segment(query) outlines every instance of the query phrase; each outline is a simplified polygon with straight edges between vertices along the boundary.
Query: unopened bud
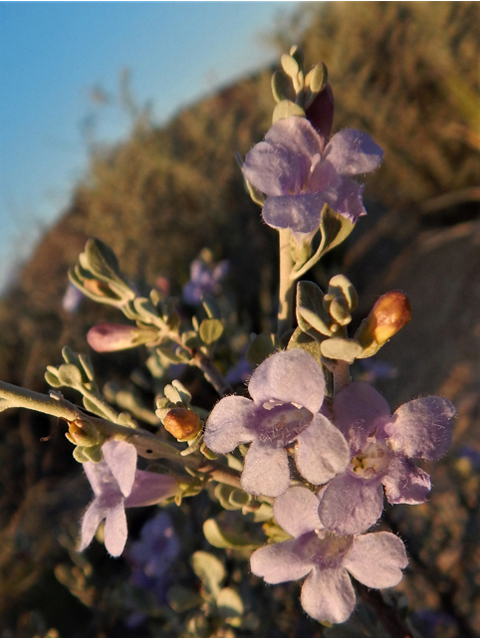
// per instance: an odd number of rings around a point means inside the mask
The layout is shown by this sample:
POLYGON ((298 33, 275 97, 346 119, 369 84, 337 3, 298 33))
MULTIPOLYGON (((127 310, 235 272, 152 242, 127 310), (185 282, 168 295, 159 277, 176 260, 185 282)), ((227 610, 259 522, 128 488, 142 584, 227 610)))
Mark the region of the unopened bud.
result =
POLYGON ((365 321, 361 325, 355 337, 366 350, 374 343, 378 347, 382 346, 402 328, 411 318, 411 306, 407 297, 402 293, 398 291, 392 291, 385 294, 379 298, 373 307, 365 321))
POLYGON ((142 344, 154 341, 158 334, 158 330, 153 329, 143 329, 133 326, 109 323, 105 323, 94 326, 90 329, 87 335, 87 341, 94 350, 101 353, 123 350, 136 347, 142 344))
POLYGON ((327 83, 323 89, 315 97, 311 103, 305 110, 307 119, 318 133, 322 139, 325 146, 330 138, 333 123, 334 109, 334 99, 332 90, 330 84, 327 83))
POLYGON ((68 440, 77 446, 90 447, 97 445, 100 441, 100 435, 94 425, 88 421, 79 419, 71 422, 69 422, 69 431, 65 434, 68 440))
POLYGON ((111 297, 112 293, 108 285, 101 281, 96 279, 84 279, 82 283, 85 289, 92 293, 100 296, 111 297))
POLYGON ((200 418, 191 410, 184 408, 172 408, 167 414, 164 419, 164 428, 179 441, 185 441, 193 439, 202 429, 202 424, 200 418))

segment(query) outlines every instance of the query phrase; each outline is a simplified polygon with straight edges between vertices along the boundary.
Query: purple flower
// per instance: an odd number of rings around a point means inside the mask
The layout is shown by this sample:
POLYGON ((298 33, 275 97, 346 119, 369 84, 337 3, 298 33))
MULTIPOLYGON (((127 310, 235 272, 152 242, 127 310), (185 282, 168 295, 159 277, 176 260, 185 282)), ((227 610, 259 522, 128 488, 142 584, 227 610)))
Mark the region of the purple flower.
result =
POLYGON ((459 459, 467 459, 473 469, 480 471, 480 452, 466 445, 461 447, 456 453, 456 457, 459 459))
POLYGON ((324 399, 325 383, 322 369, 312 356, 298 348, 273 354, 259 366, 252 375, 248 387, 252 400, 234 395, 223 398, 214 408, 206 422, 205 443, 214 452, 227 454, 243 443, 252 443, 246 456, 241 482, 244 491, 254 495, 279 496, 288 489, 290 481, 287 447, 295 443, 294 454, 297 469, 306 480, 316 485, 323 484, 345 469, 349 460, 348 446, 343 436, 320 411, 324 399))
POLYGON ((276 122, 270 129, 263 141, 253 147, 246 157, 243 172, 247 180, 255 187, 268 196, 263 208, 263 218, 269 226, 279 229, 288 228, 297 233, 313 233, 319 228, 321 208, 326 203, 339 213, 354 222, 362 215, 366 214, 362 200, 364 187, 353 180, 352 176, 371 172, 380 165, 383 155, 382 151, 367 134, 353 129, 344 129, 334 135, 326 146, 324 137, 319 135, 307 119, 296 116, 292 116, 276 122))
POLYGON ((190 305, 194 306, 202 303, 205 295, 214 295, 218 293, 220 283, 227 273, 229 268, 229 262, 225 260, 220 262, 215 267, 208 265, 203 259, 196 259, 191 263, 190 272, 190 279, 183 288, 183 298, 190 305))
POLYGON ((384 532, 373 533, 357 536, 338 536, 325 530, 318 516, 319 499, 305 487, 292 487, 274 502, 274 516, 278 524, 294 539, 260 548, 251 555, 251 569, 254 574, 263 578, 267 583, 274 584, 307 577, 302 587, 301 598, 302 607, 309 615, 318 620, 333 623, 341 623, 348 619, 355 607, 355 595, 349 574, 368 587, 381 589, 396 586, 402 578, 402 570, 408 562, 402 541, 392 533, 384 532))
POLYGON ((243 358, 238 361, 238 363, 227 372, 225 378, 228 383, 232 385, 240 384, 246 382, 250 377, 252 373, 253 367, 247 360, 246 358, 243 358))
POLYGON ((144 525, 141 531, 140 540, 132 545, 128 551, 128 556, 133 565, 132 582, 137 586, 154 591, 159 601, 163 600, 168 583, 167 572, 178 555, 180 550, 180 543, 175 533, 171 519, 167 512, 162 511, 144 525))
POLYGON ((75 314, 78 310, 82 302, 85 297, 84 294, 71 283, 69 283, 62 299, 62 307, 65 312, 71 314, 75 314))
POLYGON ((352 460, 346 471, 333 479, 326 488, 321 500, 319 515, 326 528, 342 535, 354 534, 364 531, 376 522, 381 514, 383 506, 383 484, 389 503, 419 504, 424 502, 431 487, 430 476, 412 462, 412 458, 436 460, 445 454, 451 442, 453 416, 456 410, 450 401, 437 397, 420 398, 401 405, 392 416, 386 401, 374 388, 365 383, 351 383, 340 391, 335 398, 333 407, 334 423, 344 435, 350 445, 352 460))
POLYGON ((83 467, 95 494, 94 499, 88 507, 83 517, 81 529, 81 542, 79 551, 83 551, 90 543, 100 523, 105 519, 105 548, 114 557, 121 555, 127 539, 127 525, 125 507, 145 506, 157 503, 174 495, 178 489, 177 481, 170 476, 157 474, 136 469, 137 453, 133 445, 120 441, 108 441, 102 447, 103 459, 98 463, 86 462, 83 467))

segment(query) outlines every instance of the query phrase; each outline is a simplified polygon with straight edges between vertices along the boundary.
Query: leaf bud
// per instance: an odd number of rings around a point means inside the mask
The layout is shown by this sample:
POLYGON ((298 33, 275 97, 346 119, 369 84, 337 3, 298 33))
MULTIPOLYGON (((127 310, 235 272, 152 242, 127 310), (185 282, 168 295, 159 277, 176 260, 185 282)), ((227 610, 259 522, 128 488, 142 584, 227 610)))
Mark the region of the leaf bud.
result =
POLYGON ((368 315, 359 328, 355 337, 360 343, 364 349, 369 351, 374 346, 376 347, 375 351, 397 333, 411 318, 411 306, 407 297, 402 293, 398 291, 390 291, 379 298, 368 315))
POLYGON ((181 442, 193 439, 198 434, 202 428, 202 422, 196 413, 189 409, 178 407, 170 410, 164 418, 164 428, 179 441, 181 442))

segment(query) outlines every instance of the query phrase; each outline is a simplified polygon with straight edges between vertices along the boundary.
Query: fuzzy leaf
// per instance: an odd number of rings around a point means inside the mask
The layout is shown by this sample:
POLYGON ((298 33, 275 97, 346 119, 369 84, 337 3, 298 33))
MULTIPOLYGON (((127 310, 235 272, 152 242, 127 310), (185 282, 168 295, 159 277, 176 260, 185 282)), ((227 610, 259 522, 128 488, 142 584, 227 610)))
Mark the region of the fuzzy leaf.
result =
POLYGON ((322 62, 320 62, 312 69, 308 73, 305 80, 306 84, 310 89, 312 93, 316 94, 323 90, 328 81, 328 73, 326 65, 322 62))
POLYGON ((291 116, 298 116, 305 117, 305 112, 300 106, 289 100, 283 100, 277 104, 274 110, 272 118, 273 124, 279 120, 287 118, 291 116))
POLYGON ((202 321, 200 325, 199 332, 201 338, 205 345, 209 345, 214 344, 221 336, 224 330, 222 322, 217 319, 209 318, 202 321))
POLYGON ((253 548, 257 546, 252 542, 251 538, 244 538, 241 536, 233 534, 227 534, 222 531, 216 520, 212 519, 209 519, 204 522, 203 529, 204 534, 208 542, 213 546, 220 548, 242 549, 253 548))
POLYGON ((249 346, 246 356, 247 361, 252 365, 257 366, 263 362, 268 357, 280 348, 280 344, 277 337, 272 333, 261 333, 255 337, 249 346))
POLYGON ((230 587, 225 587, 219 592, 216 602, 219 615, 224 619, 237 618, 243 615, 244 611, 244 606, 241 598, 237 591, 230 587))
POLYGON ((325 209, 321 218, 320 226, 320 230, 325 242, 325 247, 321 255, 323 255, 332 249, 337 246, 347 238, 353 230, 355 224, 353 223, 345 217, 335 212, 334 210, 327 206, 325 209))
POLYGON ((83 267, 88 269, 95 275, 101 278, 117 280, 119 275, 119 265, 117 257, 111 249, 99 239, 93 238, 87 241, 84 252, 81 256, 80 262, 83 267))
POLYGON ((328 293, 336 297, 342 295, 347 301, 349 309, 354 310, 358 303, 358 295, 355 288, 348 278, 342 274, 338 274, 330 279, 328 289, 328 293))
POLYGON ((82 386, 83 382, 82 376, 81 372, 77 366, 73 364, 63 364, 58 369, 58 378, 61 383, 66 386, 76 389, 82 386))
POLYGON ((299 348, 302 349, 314 357, 316 361, 320 364, 322 355, 321 348, 321 343, 306 333, 305 334, 299 326, 294 332, 288 344, 287 349, 299 348))
POLYGON ((323 356, 330 359, 346 361, 346 362, 351 363, 362 354, 363 350, 360 344, 356 341, 352 339, 340 338, 330 338, 323 341, 320 346, 323 356))
POLYGON ((198 551, 193 554, 191 561, 192 567, 196 575, 200 579, 208 593, 215 597, 219 593, 221 584, 225 578, 226 574, 225 569, 222 562, 212 554, 202 551, 198 551))
POLYGON ((281 102, 283 100, 295 101, 295 92, 293 88, 291 79, 284 71, 279 69, 273 74, 271 83, 273 95, 277 103, 281 102))
POLYGON ((57 375, 57 368, 48 366, 44 376, 46 381, 49 386, 56 388, 62 387, 64 385, 60 381, 57 375))
POLYGON ((331 321, 325 311, 323 303, 324 294, 320 288, 313 282, 302 281, 297 285, 296 304, 296 309, 297 321, 300 327, 304 332, 308 332, 311 327, 324 336, 331 336, 332 332, 329 327, 331 321))

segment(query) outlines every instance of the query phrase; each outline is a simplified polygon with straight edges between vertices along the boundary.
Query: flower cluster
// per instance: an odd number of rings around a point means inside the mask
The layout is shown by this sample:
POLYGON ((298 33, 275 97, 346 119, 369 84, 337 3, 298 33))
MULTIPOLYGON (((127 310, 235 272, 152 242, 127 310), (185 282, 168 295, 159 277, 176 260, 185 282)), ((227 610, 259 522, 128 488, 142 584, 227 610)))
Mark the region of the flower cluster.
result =
POLYGON ((298 348, 273 354, 255 370, 247 387, 253 400, 239 396, 225 397, 216 405, 206 423, 205 442, 214 452, 226 454, 240 444, 250 443, 241 480, 242 487, 250 494, 275 497, 274 514, 279 525, 296 539, 256 550, 251 559, 252 572, 271 583, 300 579, 308 574, 302 590, 302 607, 313 617, 323 621, 341 622, 347 619, 354 607, 355 597, 347 572, 369 587, 382 588, 396 585, 407 562, 403 543, 391 533, 364 533, 380 519, 383 508, 383 485, 389 503, 419 504, 425 501, 430 487, 429 475, 413 463, 412 458, 434 460, 444 455, 451 441, 451 419, 456 411, 450 401, 436 397, 421 398, 402 405, 392 416, 387 403, 374 388, 365 383, 349 383, 335 396, 332 407, 325 400, 325 382, 322 368, 311 355, 298 348), (316 494, 305 487, 291 487, 289 454, 293 456, 298 473, 308 484, 316 486, 316 494))
POLYGON ((206 295, 214 295, 218 293, 221 281, 225 278, 229 269, 229 262, 226 260, 222 261, 215 265, 211 264, 211 260, 206 260, 201 257, 191 262, 190 273, 190 278, 183 288, 183 297, 186 302, 193 306, 200 305, 206 295))

